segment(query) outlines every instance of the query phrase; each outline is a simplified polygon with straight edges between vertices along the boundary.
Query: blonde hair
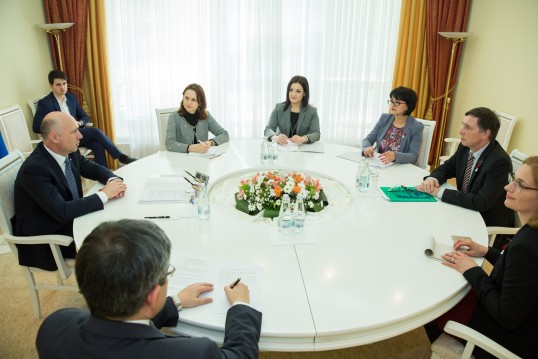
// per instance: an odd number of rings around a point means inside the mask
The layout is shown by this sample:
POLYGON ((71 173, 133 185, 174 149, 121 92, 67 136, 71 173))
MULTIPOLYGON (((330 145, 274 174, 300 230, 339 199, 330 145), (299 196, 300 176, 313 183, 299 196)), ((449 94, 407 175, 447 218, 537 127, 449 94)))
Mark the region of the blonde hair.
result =
MULTIPOLYGON (((538 188, 537 183, 538 185, 538 156, 531 156, 526 159, 523 163, 523 164, 528 165, 531 169, 532 174, 534 182, 533 186, 534 188, 538 188)), ((538 229, 538 213, 537 211, 530 219, 527 223, 530 227, 537 229, 538 229)))

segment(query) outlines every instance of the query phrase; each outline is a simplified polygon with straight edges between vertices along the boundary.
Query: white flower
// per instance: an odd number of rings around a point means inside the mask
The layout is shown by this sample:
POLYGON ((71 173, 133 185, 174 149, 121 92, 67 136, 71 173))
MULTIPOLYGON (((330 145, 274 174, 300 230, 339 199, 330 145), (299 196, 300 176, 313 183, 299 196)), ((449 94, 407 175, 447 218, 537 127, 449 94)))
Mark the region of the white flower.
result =
POLYGON ((314 203, 312 201, 308 201, 308 204, 309 208, 313 208, 314 207, 314 203))
POLYGON ((259 203, 256 205, 257 209, 261 211, 263 208, 262 204, 260 203, 259 203))
POLYGON ((314 200, 318 200, 319 198, 319 192, 316 192, 314 196, 313 197, 314 200))
POLYGON ((277 206, 280 206, 281 204, 281 200, 279 199, 277 200, 275 201, 277 202, 275 202, 277 206))
POLYGON ((257 208, 256 207, 254 204, 249 204, 248 206, 248 210, 252 212, 253 211, 257 208))

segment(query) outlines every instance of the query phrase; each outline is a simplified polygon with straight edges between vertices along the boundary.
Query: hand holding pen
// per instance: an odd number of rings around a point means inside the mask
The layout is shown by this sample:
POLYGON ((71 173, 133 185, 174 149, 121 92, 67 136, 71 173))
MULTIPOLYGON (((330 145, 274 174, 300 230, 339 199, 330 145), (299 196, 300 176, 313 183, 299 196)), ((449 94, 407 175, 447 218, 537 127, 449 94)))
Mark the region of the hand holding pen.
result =
POLYGON ((228 286, 224 287, 225 294, 230 304, 232 305, 237 302, 250 303, 250 296, 248 287, 244 283, 240 282, 241 278, 238 278, 235 282, 228 286))
POLYGON ((366 157, 373 157, 375 152, 376 146, 376 145, 368 147, 364 150, 363 151, 363 155, 366 157))

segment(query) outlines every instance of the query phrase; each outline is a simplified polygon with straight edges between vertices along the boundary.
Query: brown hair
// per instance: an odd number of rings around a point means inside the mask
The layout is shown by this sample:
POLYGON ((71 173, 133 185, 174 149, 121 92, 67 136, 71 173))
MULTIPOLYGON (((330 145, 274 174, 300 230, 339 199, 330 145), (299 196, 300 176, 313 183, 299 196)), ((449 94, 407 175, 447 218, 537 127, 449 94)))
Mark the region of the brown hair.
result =
MULTIPOLYGON (((530 156, 522 163, 528 165, 531 169, 532 174, 534 182, 533 187, 536 188, 538 187, 538 156, 530 156)), ((537 229, 538 229, 538 213, 537 211, 530 219, 527 223, 530 227, 537 229)))
MULTIPOLYGON (((206 109, 206 100, 205 93, 202 87, 195 83, 187 85, 182 94, 184 95, 187 90, 192 90, 196 93, 197 101, 199 105, 198 109, 196 113, 198 115, 198 119, 202 120, 208 118, 208 113, 206 109)), ((182 97, 180 107, 178 113, 184 118, 188 112, 183 105, 183 96, 182 97)))

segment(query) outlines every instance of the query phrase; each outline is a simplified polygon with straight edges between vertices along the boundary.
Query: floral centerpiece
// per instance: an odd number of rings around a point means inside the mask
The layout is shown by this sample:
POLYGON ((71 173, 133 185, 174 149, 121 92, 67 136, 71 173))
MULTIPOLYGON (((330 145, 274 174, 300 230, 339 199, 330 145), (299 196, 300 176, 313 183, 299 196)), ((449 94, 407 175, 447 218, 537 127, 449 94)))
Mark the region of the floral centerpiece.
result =
POLYGON ((318 212, 328 205, 328 202, 319 179, 315 179, 306 174, 293 171, 289 172, 274 170, 275 171, 259 172, 241 179, 239 185, 239 192, 235 194, 236 200, 236 208, 241 211, 250 215, 255 215, 262 211, 264 217, 273 218, 278 216, 280 208, 282 196, 287 193, 290 197, 290 201, 294 203, 298 194, 302 194, 304 201, 306 210, 312 212, 318 212))

